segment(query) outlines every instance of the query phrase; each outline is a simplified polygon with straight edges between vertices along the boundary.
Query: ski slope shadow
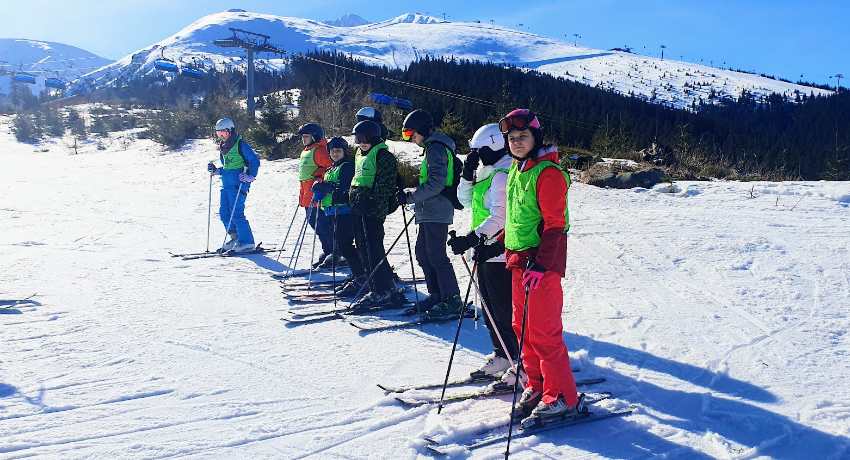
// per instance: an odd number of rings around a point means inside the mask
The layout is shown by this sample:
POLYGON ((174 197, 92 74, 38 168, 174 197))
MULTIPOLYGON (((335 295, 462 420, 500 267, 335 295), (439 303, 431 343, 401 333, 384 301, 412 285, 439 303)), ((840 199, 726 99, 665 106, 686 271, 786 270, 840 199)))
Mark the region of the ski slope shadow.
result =
MULTIPOLYGON (((761 403, 777 402, 777 397, 760 387, 694 366, 658 357, 645 352, 564 332, 566 344, 576 349, 585 349, 592 357, 607 357, 644 369, 648 369, 705 387, 705 391, 693 392, 661 387, 652 383, 621 375, 605 376, 606 370, 599 370, 612 385, 634 394, 630 402, 660 412, 659 422, 699 436, 717 435, 747 447, 741 451, 729 451, 735 456, 751 450, 757 455, 764 455, 777 460, 820 459, 841 459, 850 451, 850 439, 826 433, 801 424, 794 420, 745 401, 749 400, 761 403)), ((643 452, 649 445, 654 454, 680 454, 683 446, 675 444, 669 449, 658 444, 659 439, 649 432, 638 434, 631 436, 621 435, 611 442, 624 443, 619 447, 643 452)), ((688 455, 684 458, 699 458, 688 455)))
POLYGON ((607 56, 614 54, 615 53, 597 53, 593 54, 574 56, 562 57, 544 60, 523 62, 517 64, 519 67, 526 66, 531 68, 535 68, 546 65, 572 61, 588 59, 607 56))
POLYGON ((272 257, 266 254, 246 254, 244 255, 230 256, 233 257, 239 257, 250 261, 256 264, 257 266, 271 271, 280 272, 287 269, 286 265, 278 261, 276 255, 272 257))

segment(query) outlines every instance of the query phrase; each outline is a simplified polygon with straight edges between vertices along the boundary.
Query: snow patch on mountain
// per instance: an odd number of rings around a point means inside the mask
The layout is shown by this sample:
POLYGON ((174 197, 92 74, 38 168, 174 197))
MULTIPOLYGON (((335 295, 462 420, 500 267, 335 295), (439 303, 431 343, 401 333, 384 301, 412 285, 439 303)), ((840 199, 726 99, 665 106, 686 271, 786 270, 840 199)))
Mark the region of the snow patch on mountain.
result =
POLYGON ((370 24, 370 22, 359 16, 354 14, 348 14, 341 17, 335 20, 331 21, 325 21, 325 24, 331 25, 337 27, 355 27, 363 25, 370 24))
POLYGON ((81 76, 112 62, 80 48, 59 43, 39 40, 8 38, 0 38, 0 94, 10 94, 10 84, 15 73, 25 73, 34 76, 36 83, 29 86, 33 94, 37 94, 45 89, 45 79, 54 79, 67 83, 77 79, 81 76))

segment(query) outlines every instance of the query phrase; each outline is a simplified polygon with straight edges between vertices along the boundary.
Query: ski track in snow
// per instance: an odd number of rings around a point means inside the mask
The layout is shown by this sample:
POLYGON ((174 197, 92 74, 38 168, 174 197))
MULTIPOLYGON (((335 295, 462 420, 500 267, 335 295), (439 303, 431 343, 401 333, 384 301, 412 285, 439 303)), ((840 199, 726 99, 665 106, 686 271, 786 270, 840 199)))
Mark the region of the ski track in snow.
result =
MULTIPOLYGON (((270 273, 286 268, 291 253, 261 255, 181 261, 167 253, 204 251, 209 184, 204 164, 217 154, 210 140, 195 141, 172 153, 144 140, 135 142, 128 150, 87 148, 71 156, 54 140, 46 153, 15 141, 8 132, 9 117, 0 117, 0 155, 11 172, 0 192, 0 258, 5 274, 1 298, 36 297, 0 318, 0 458, 394 458, 430 458, 419 437, 427 434, 454 443, 505 422, 511 396, 448 403, 438 416, 435 406, 406 408, 374 385, 441 382, 457 323, 361 335, 343 320, 288 327, 278 318, 291 308, 270 273)), ((680 192, 670 194, 658 189, 608 190, 576 184, 572 187, 568 272, 564 284, 564 334, 578 378, 606 377, 607 382, 580 389, 587 392, 612 391, 615 398, 596 404, 603 411, 635 406, 633 415, 514 440, 512 458, 644 459, 657 457, 699 459, 850 459, 850 388, 848 377, 850 270, 848 184, 832 182, 737 183, 679 182, 680 192)), ((257 241, 280 246, 294 209, 295 160, 263 162, 246 208, 257 241)), ((479 366, 490 347, 484 323, 466 320, 451 375, 458 378, 479 366)), ((408 252, 403 238, 389 257, 399 274, 409 276, 408 252)), ((469 453, 459 451, 450 458, 496 458, 502 456, 503 443, 469 453)), ((393 142, 390 149, 410 163, 422 161, 417 148, 393 142)), ((387 245, 402 229, 400 212, 387 218, 387 245)), ((216 247, 224 233, 214 215, 210 245, 216 247)), ((460 260, 453 260, 463 290, 469 280, 460 260)), ((453 229, 467 231, 469 213, 459 213, 453 229)), ((464 387, 447 390, 448 395, 469 391, 464 387)), ((217 187, 214 183, 213 210, 217 209, 217 187)))

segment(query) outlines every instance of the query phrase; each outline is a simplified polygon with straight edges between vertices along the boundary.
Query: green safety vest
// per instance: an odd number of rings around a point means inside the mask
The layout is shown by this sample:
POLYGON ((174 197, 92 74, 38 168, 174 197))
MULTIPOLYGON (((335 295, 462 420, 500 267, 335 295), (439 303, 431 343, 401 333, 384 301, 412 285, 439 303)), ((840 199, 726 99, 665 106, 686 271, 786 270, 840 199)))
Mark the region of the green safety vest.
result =
MULTIPOLYGON (((332 167, 325 172, 324 177, 324 181, 333 183, 338 184, 339 179, 339 175, 341 168, 347 163, 342 163, 337 167, 332 167)), ((321 204, 322 208, 328 208, 334 206, 333 201, 332 194, 327 194, 321 199, 321 204)))
POLYGON ((378 150, 388 148, 384 142, 372 147, 366 155, 363 155, 359 148, 355 154, 355 170, 351 185, 356 186, 367 187, 371 189, 374 183, 377 168, 376 159, 378 150))
MULTIPOLYGON (((451 152, 447 147, 446 150, 448 157, 447 174, 445 187, 449 187, 453 185, 454 173, 454 166, 453 161, 454 157, 451 152)), ((427 161, 423 160, 420 167, 419 180, 420 185, 426 182, 428 177, 427 170, 427 161)))
POLYGON ((482 181, 475 183, 473 187, 472 206, 472 230, 473 230, 483 223, 490 215, 490 210, 484 207, 484 195, 490 187, 493 178, 497 172, 509 173, 508 169, 501 168, 499 169, 495 169, 488 178, 482 181))
MULTIPOLYGON (((541 237, 537 230, 542 219, 542 215, 537 198, 536 183, 542 171, 548 167, 556 167, 562 172, 569 188, 570 184, 569 175, 556 163, 549 161, 542 161, 524 173, 519 171, 517 163, 513 164, 509 173, 506 190, 507 196, 507 212, 505 230, 505 248, 515 251, 521 251, 540 245, 541 237)), ((565 234, 569 228, 569 221, 568 206, 565 206, 564 216, 566 221, 565 234)))
POLYGON ((299 169, 299 181, 303 182, 314 179, 314 174, 319 168, 314 159, 314 154, 317 147, 314 147, 308 150, 305 150, 301 153, 299 169))
POLYGON ((233 146, 225 154, 221 155, 222 167, 224 170, 243 169, 246 165, 244 158, 242 155, 240 146, 242 141, 241 135, 237 137, 237 139, 233 146))

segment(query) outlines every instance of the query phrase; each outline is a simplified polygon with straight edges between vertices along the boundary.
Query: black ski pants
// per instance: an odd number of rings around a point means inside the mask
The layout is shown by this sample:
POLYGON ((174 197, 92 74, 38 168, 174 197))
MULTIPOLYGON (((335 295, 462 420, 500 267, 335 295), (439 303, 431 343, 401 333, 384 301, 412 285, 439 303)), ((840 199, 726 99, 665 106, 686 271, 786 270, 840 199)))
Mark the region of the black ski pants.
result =
POLYGON ((354 217, 350 214, 328 214, 332 231, 334 235, 336 252, 347 260, 353 276, 359 276, 365 274, 365 270, 364 265, 357 250, 354 245, 355 232, 354 231, 354 217))
POLYGON ((426 286, 430 296, 442 301, 459 294, 459 289, 457 279, 447 254, 448 224, 427 222, 419 224, 418 233, 415 250, 417 262, 423 270, 426 286))
POLYGON ((366 266, 370 274, 376 271, 372 277, 370 283, 371 292, 378 294, 383 294, 393 289, 395 285, 392 276, 392 272, 387 261, 381 263, 385 256, 384 243, 384 226, 385 218, 378 218, 358 215, 354 215, 354 232, 357 249, 361 260, 366 266))
POLYGON ((496 355, 507 359, 509 355, 513 359, 517 356, 518 342, 517 337, 512 325, 512 273, 506 269, 506 262, 483 262, 478 264, 477 273, 478 284, 484 304, 488 307, 496 324, 491 323, 489 316, 485 313, 484 317, 496 355), (500 334, 508 350, 504 350, 499 339, 500 334))

